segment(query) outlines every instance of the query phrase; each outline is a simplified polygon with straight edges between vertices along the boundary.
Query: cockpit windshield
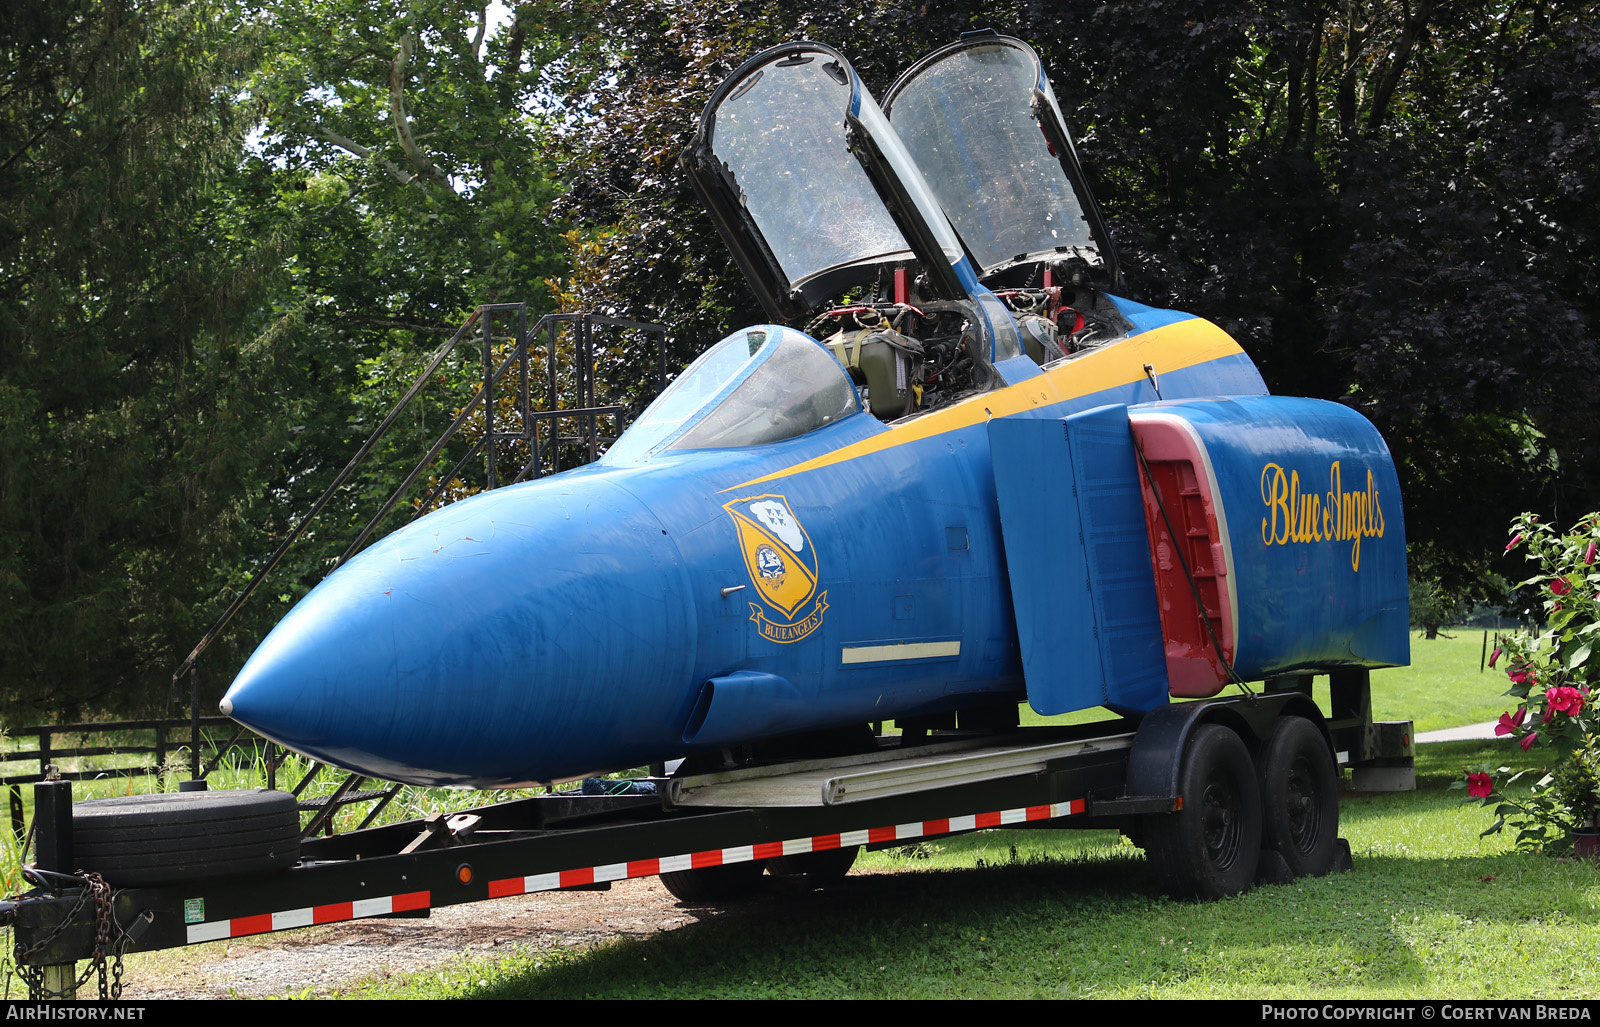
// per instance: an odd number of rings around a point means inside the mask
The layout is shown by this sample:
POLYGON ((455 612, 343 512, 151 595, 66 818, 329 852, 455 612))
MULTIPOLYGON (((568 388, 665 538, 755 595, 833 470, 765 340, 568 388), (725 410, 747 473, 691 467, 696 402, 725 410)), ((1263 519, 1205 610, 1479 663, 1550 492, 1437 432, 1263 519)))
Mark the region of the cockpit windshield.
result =
POLYGON ((800 332, 782 326, 766 325, 737 331, 706 351, 644 411, 606 454, 606 462, 632 463, 663 449, 701 449, 749 446, 791 439, 859 411, 859 397, 840 364, 817 341, 800 332))

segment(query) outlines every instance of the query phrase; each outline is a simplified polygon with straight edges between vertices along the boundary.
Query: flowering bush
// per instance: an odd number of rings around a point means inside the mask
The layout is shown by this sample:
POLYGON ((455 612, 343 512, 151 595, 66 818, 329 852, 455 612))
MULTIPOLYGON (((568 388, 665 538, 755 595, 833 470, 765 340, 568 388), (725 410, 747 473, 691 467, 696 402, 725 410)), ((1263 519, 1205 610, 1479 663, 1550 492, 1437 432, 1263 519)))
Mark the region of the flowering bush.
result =
POLYGON ((1600 515, 1585 516, 1565 535, 1526 513, 1515 521, 1507 553, 1522 546, 1539 573, 1519 584, 1539 590, 1548 615, 1547 626, 1540 634, 1515 634, 1499 637, 1488 665, 1493 668, 1502 658, 1516 708, 1501 715, 1496 736, 1515 736, 1524 752, 1538 746, 1548 751, 1551 766, 1544 771, 1509 773, 1508 768, 1474 767, 1455 785, 1494 810, 1497 818, 1483 834, 1494 834, 1509 824, 1517 829, 1518 846, 1565 852, 1575 831, 1595 830, 1600 806, 1600 745, 1591 700, 1594 688, 1600 685, 1600 659, 1590 660, 1600 640, 1600 515))

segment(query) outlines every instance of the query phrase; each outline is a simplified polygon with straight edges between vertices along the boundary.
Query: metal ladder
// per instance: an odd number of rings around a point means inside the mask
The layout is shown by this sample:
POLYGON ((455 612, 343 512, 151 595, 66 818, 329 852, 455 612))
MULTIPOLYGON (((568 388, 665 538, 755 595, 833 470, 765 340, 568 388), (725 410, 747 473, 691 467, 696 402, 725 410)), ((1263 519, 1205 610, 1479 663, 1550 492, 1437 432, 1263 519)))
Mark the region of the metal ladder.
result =
MULTIPOLYGON (((480 304, 453 336, 437 349, 411 386, 173 673, 172 684, 176 700, 185 674, 189 675, 191 721, 199 717, 200 695, 196 662, 376 446, 424 392, 459 345, 473 344, 482 365, 481 385, 440 436, 332 564, 334 570, 359 553, 385 519, 412 493, 417 484, 482 406, 484 431, 474 444, 414 505, 408 523, 435 508, 448 486, 470 464, 483 458, 484 491, 561 471, 564 454, 579 456, 569 467, 591 462, 620 433, 631 406, 598 403, 599 328, 635 332, 654 337, 654 392, 659 395, 666 377, 666 327, 585 313, 546 314, 530 330, 525 303, 480 304), (514 387, 512 425, 496 427, 497 390, 508 386, 514 387), (543 395, 535 402, 531 348, 543 341, 543 395), (571 358, 566 374, 559 369, 561 331, 569 333, 571 358), (528 456, 510 477, 502 471, 502 457, 520 452, 528 456), (563 392, 571 393, 575 406, 562 407, 563 392), (613 419, 613 433, 600 431, 604 419, 613 419), (562 421, 576 426, 563 434, 562 421)), ((359 827, 368 827, 402 787, 385 781, 382 788, 361 788, 370 779, 351 773, 330 796, 298 800, 301 811, 313 813, 301 836, 333 832, 334 815, 347 805, 370 801, 376 803, 359 827)), ((191 777, 202 781, 246 732, 242 727, 204 768, 197 749, 191 752, 191 777)), ((286 753, 271 745, 268 760, 268 788, 276 785, 276 769, 286 753)), ((316 762, 292 791, 298 798, 326 767, 316 762)))

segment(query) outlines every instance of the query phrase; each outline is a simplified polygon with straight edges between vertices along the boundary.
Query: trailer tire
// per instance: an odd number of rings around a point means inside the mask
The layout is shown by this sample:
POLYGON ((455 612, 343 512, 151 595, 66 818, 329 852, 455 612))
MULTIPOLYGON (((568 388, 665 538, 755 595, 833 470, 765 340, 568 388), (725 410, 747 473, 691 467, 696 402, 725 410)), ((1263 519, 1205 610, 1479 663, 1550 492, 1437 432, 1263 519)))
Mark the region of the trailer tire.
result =
POLYGON ((1263 820, 1263 847, 1281 854, 1294 877, 1326 875, 1334 868, 1339 822, 1337 773, 1327 743, 1314 724, 1302 717, 1292 716, 1279 721, 1263 751, 1261 781, 1263 820))
POLYGON ((763 862, 747 861, 743 862, 660 873, 660 879, 669 892, 681 902, 698 905, 737 900, 749 897, 760 889, 764 867, 763 862))
POLYGON ((300 824, 295 797, 285 792, 258 790, 186 792, 92 800, 73 804, 73 857, 80 868, 100 874, 117 887, 136 887, 289 868, 299 861, 300 824))
POLYGON ((1176 813, 1146 816, 1144 830, 1148 860, 1161 888, 1174 898, 1218 899, 1243 892, 1253 884, 1260 854, 1261 822, 1260 791, 1249 752, 1235 732, 1214 724, 1201 724, 1192 733, 1182 756, 1179 784, 1182 808, 1176 813))
POLYGON ((807 877, 814 883, 837 881, 847 876, 859 853, 861 846, 847 846, 836 848, 775 857, 767 861, 767 872, 775 877, 807 877))

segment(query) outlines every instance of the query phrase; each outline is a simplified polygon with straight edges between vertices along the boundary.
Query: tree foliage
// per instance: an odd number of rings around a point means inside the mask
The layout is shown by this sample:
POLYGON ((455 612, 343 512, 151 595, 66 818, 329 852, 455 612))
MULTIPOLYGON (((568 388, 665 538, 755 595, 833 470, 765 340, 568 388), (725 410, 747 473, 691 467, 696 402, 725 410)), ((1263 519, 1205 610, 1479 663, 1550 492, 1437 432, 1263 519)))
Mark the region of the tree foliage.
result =
MULTIPOLYGON (((421 360, 483 300, 549 300, 542 280, 564 267, 563 245, 547 210, 558 189, 548 173, 540 79, 546 37, 516 24, 490 33, 483 5, 235 2, 228 0, 81 0, 9 6, 0 16, 0 156, 9 184, 0 202, 0 522, 0 694, 10 721, 77 710, 127 712, 161 706, 172 670, 417 372, 421 360)), ((287 601, 315 582, 397 472, 448 419, 450 410, 409 420, 302 549, 204 669, 205 692, 215 695, 287 601)), ((475 370, 466 357, 444 370, 445 386, 475 370)))
MULTIPOLYGON (((282 237, 286 253, 271 301, 276 315, 291 319, 310 356, 280 390, 318 399, 302 420, 256 513, 254 551, 270 552, 410 384, 431 352, 457 329, 477 303, 527 302, 535 316, 553 300, 545 281, 566 268, 563 227, 549 212, 560 186, 552 175, 545 65, 556 57, 550 29, 516 20, 492 29, 486 4, 322 1, 262 4, 253 19, 272 45, 248 79, 241 107, 259 124, 256 142, 242 159, 253 233, 282 237)), ((292 597, 312 586, 447 423, 482 371, 465 346, 433 385, 431 406, 392 430, 348 492, 338 496, 276 578, 271 592, 292 597)), ((252 606, 263 629, 277 609, 252 606)))
POLYGON ((879 96, 910 59, 973 28, 991 27, 1029 40, 1041 54, 1075 129, 1135 299, 1209 316, 1241 340, 1274 391, 1333 399, 1358 407, 1382 429, 1400 465, 1414 559, 1452 588, 1470 590, 1510 514, 1528 507, 1594 507, 1600 471, 1593 433, 1600 397, 1586 386, 1599 370, 1600 293, 1594 283, 1600 128, 1600 5, 1488 0, 1449 5, 1429 0, 1305 1, 1284 7, 1243 0, 1131 0, 1123 4, 885 0, 821 8, 796 2, 684 4, 659 0, 616 6, 570 2, 600 25, 585 59, 606 69, 575 104, 589 119, 567 202, 576 218, 617 227, 611 242, 586 262, 585 301, 631 308, 679 325, 686 350, 705 344, 732 321, 761 319, 675 162, 713 85, 759 48, 807 36, 840 47, 879 96))
POLYGON ((214 587, 209 557, 233 552, 239 491, 273 436, 258 426, 264 399, 252 387, 276 357, 270 345, 242 345, 270 253, 230 236, 228 211, 221 199, 235 170, 242 125, 232 114, 229 91, 252 59, 254 37, 213 3, 153 1, 11 5, 0 33, 0 163, 7 180, 0 207, 0 475, 0 695, 25 717, 33 711, 119 701, 116 692, 144 675, 193 627, 189 595, 174 593, 174 581, 214 587))

